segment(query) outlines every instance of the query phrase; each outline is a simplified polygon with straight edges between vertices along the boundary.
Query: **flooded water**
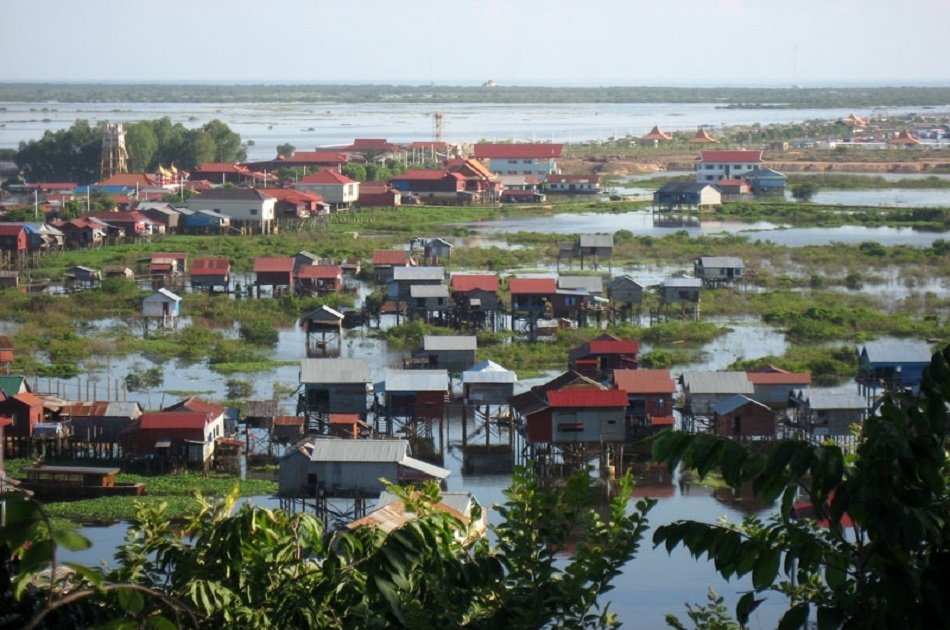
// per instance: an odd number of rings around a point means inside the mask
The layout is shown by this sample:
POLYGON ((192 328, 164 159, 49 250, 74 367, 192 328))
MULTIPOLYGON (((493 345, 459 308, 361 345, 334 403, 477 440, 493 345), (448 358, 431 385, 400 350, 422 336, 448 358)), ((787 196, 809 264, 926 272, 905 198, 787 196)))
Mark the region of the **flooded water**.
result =
MULTIPOLYGON (((898 207, 950 207, 950 189, 913 189, 883 188, 885 189, 861 190, 818 190, 812 199, 814 204, 898 207)), ((789 201, 794 200, 788 191, 785 196, 789 201)))
POLYGON ((595 213, 559 214, 554 216, 500 219, 465 224, 469 228, 487 236, 528 232, 555 234, 608 233, 623 229, 631 231, 634 235, 660 237, 683 231, 692 236, 707 236, 721 234, 737 234, 745 236, 754 241, 770 241, 779 245, 794 247, 875 241, 884 245, 907 245, 929 248, 936 239, 947 239, 947 233, 924 231, 908 227, 874 227, 850 226, 813 228, 793 227, 762 221, 753 222, 708 220, 704 218, 686 217, 678 219, 646 210, 616 213, 595 213))
MULTIPOLYGON (((0 148, 17 148, 19 142, 39 139, 46 130, 66 129, 79 118, 95 124, 101 121, 126 122, 167 117, 191 129, 218 118, 252 144, 247 148, 250 160, 273 159, 277 145, 288 142, 305 151, 321 146, 350 144, 354 138, 386 138, 396 143, 431 139, 433 110, 442 111, 446 140, 456 143, 503 140, 570 142, 603 141, 609 138, 640 137, 657 124, 665 131, 695 131, 700 125, 715 129, 724 125, 791 123, 820 119, 837 119, 853 113, 847 109, 726 109, 704 103, 599 104, 485 104, 393 103, 371 104, 265 103, 0 103, 0 148)), ((892 108, 888 113, 895 117, 915 112, 920 108, 892 108)), ((950 113, 950 107, 928 111, 929 115, 938 116, 950 113)))

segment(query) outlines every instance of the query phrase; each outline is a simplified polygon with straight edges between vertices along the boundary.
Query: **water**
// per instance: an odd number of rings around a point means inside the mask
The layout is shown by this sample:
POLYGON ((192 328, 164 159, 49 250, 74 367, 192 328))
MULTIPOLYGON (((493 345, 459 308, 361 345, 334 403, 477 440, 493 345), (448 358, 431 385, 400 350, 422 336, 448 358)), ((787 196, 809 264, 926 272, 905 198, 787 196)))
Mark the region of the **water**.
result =
MULTIPOLYGON (((818 190, 812 199, 814 204, 900 207, 950 207, 950 189, 909 189, 886 188, 869 190, 818 190)), ((786 192, 787 200, 793 200, 790 192, 786 192)))
MULTIPOLYGON (((429 140, 432 136, 432 112, 438 110, 444 114, 445 137, 453 143, 471 143, 483 140, 549 141, 574 143, 644 135, 656 124, 666 131, 693 131, 702 125, 713 129, 726 125, 794 123, 818 119, 838 119, 853 112, 849 109, 720 109, 712 103, 599 104, 481 104, 405 103, 365 104, 265 103, 22 103, 0 102, 0 148, 16 148, 19 142, 39 139, 46 130, 66 129, 79 118, 94 124, 101 121, 124 122, 167 117, 192 129, 214 119, 222 120, 245 141, 255 142, 247 148, 249 160, 272 159, 276 154, 276 146, 288 142, 305 151, 320 146, 347 145, 355 138, 386 138, 394 142, 429 140)), ((890 108, 892 118, 916 112, 919 108, 890 108)), ((927 111, 929 115, 938 116, 950 114, 950 107, 927 111)))

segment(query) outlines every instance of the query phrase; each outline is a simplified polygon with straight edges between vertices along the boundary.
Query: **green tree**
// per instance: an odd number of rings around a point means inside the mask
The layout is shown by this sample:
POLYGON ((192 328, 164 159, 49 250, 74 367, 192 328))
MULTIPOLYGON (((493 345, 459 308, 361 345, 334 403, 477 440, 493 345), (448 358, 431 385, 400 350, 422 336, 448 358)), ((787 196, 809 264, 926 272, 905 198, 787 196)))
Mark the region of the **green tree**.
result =
POLYGON ((367 181, 367 170, 363 165, 352 163, 347 163, 342 166, 342 173, 352 179, 359 181, 367 181))
POLYGON ((39 140, 20 143, 16 161, 27 179, 31 181, 75 181, 82 184, 98 181, 101 155, 101 131, 99 127, 94 127, 84 120, 77 120, 70 128, 53 132, 47 130, 39 140))
POLYGON ((806 202, 811 200, 818 191, 818 186, 812 182, 808 181, 802 181, 792 185, 790 191, 793 197, 800 202, 806 202))
POLYGON ((942 585, 950 583, 950 502, 946 431, 950 423, 950 346, 935 354, 924 375, 919 394, 888 395, 864 424, 854 457, 846 456, 837 445, 790 440, 778 441, 767 456, 756 454, 735 441, 708 435, 688 435, 671 431, 660 436, 654 447, 654 456, 672 466, 679 464, 704 476, 717 467, 733 489, 749 483, 759 499, 770 501, 781 499, 779 514, 765 522, 751 516, 739 525, 682 521, 658 528, 653 541, 670 549, 683 545, 696 557, 706 555, 725 578, 752 573, 753 590, 740 599, 735 613, 743 624, 766 592, 777 592, 788 598, 789 606, 779 628, 801 628, 814 610, 820 628, 950 628, 950 611, 942 585), (800 492, 806 495, 815 519, 796 518, 793 509, 800 492))
POLYGON ((204 163, 216 161, 217 150, 215 142, 211 134, 203 130, 190 130, 185 133, 179 158, 179 165, 185 168, 191 168, 204 163))
POLYGON ((152 124, 147 121, 140 121, 125 125, 126 145, 129 156, 129 169, 133 172, 149 172, 155 170, 158 165, 155 159, 158 153, 159 141, 152 124))
POLYGON ((202 130, 209 135, 215 146, 213 158, 209 161, 222 162, 233 162, 244 161, 246 158, 246 151, 242 145, 240 135, 234 132, 224 123, 219 120, 215 119, 203 125, 202 130))
POLYGON ((286 158, 292 157, 295 152, 296 148, 295 146, 289 143, 285 143, 277 145, 276 149, 278 156, 286 158))

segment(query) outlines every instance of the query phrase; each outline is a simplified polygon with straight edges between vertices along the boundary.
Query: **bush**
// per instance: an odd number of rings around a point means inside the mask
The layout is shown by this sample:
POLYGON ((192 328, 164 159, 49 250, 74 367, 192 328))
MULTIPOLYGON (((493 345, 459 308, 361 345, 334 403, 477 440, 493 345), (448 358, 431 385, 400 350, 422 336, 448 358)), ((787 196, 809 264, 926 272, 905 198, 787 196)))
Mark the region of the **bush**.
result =
POLYGON ((241 322, 239 330, 239 336, 245 342, 257 345, 271 345, 276 344, 279 338, 279 333, 277 328, 269 322, 264 320, 256 320, 241 322))

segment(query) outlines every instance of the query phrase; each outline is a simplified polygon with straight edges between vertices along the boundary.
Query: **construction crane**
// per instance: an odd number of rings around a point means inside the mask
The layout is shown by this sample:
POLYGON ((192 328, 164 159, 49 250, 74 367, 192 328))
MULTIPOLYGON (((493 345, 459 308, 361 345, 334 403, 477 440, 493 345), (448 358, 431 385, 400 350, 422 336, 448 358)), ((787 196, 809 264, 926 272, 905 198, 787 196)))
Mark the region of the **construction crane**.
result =
POLYGON ((128 172, 128 154, 125 143, 125 134, 121 123, 106 123, 103 128, 100 174, 100 181, 106 181, 114 175, 128 172))

